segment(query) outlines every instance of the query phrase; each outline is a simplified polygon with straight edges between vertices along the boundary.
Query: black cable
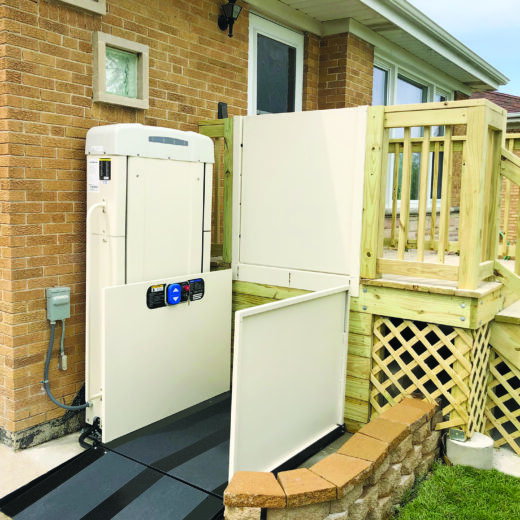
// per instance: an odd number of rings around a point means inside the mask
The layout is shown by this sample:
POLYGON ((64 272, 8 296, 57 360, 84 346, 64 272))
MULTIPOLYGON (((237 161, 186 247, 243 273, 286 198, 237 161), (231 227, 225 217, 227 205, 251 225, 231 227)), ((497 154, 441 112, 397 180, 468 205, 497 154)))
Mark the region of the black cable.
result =
POLYGON ((61 403, 52 395, 49 384, 48 377, 52 352, 54 344, 55 332, 56 324, 51 322, 51 332, 45 365, 44 372, 44 380, 41 382, 44 384, 45 390, 48 396, 54 404, 58 406, 67 410, 76 411, 85 409, 90 406, 90 403, 86 403, 82 405, 72 406, 66 405, 61 403))

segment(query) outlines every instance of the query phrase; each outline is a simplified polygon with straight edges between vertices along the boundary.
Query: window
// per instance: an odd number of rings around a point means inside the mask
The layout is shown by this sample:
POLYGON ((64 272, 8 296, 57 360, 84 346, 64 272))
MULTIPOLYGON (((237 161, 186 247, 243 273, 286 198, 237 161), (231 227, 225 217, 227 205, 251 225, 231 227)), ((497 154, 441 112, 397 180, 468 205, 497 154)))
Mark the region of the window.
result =
POLYGON ((422 77, 421 71, 409 70, 405 65, 401 65, 390 61, 389 57, 382 57, 376 53, 373 77, 373 94, 372 105, 389 105, 445 101, 453 99, 453 90, 446 85, 438 84, 429 75, 427 79, 422 77))
POLYGON ((58 0, 63 3, 98 14, 105 15, 106 13, 106 0, 58 0))
MULTIPOLYGON (((436 85, 420 79, 415 75, 396 65, 381 59, 376 58, 374 67, 373 86, 373 105, 406 104, 416 104, 432 101, 441 102, 453 97, 446 91, 442 90, 436 85)), ((389 211, 392 206, 392 183, 394 168, 394 162, 398 160, 398 184, 397 189, 398 209, 401 198, 402 154, 397 158, 392 153, 389 158, 387 190, 386 195, 386 207, 389 211)), ((421 153, 412 153, 412 172, 410 197, 412 210, 417 209, 418 205, 420 176, 421 153)), ((434 159, 433 152, 430 156, 430 169, 428 183, 428 206, 431 210, 433 186, 434 159)), ((439 169, 437 189, 437 197, 438 205, 442 189, 442 168, 443 156, 442 151, 439 155, 439 169)), ((419 127, 411 128, 411 138, 417 138, 423 136, 423 129, 419 127)), ((439 137, 444 135, 444 127, 432 127, 432 137, 439 137)), ((391 133, 391 138, 396 139, 402 138, 404 134, 404 129, 394 129, 391 133)))
POLYGON ((249 92, 248 113, 253 115, 260 114, 302 111, 303 72, 303 55, 304 39, 302 35, 251 13, 250 18, 249 92))
POLYGON ((373 84, 373 92, 372 105, 387 105, 388 95, 388 71, 376 66, 374 67, 373 84))
POLYGON ((106 64, 105 68, 106 76, 106 93, 137 99, 137 87, 138 81, 137 77, 138 59, 137 54, 106 46, 106 64))
POLYGON ((143 109, 148 109, 148 46, 106 34, 97 31, 94 35, 93 47, 94 57, 94 75, 93 79, 94 101, 120 105, 143 109))

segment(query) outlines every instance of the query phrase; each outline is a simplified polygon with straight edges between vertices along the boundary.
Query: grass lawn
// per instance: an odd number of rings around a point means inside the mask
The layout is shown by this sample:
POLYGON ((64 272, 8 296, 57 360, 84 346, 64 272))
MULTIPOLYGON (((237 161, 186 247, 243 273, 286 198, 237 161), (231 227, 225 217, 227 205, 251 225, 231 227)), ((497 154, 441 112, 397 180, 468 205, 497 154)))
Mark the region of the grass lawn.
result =
POLYGON ((461 466, 448 467, 441 464, 435 464, 432 474, 415 487, 405 501, 399 512, 394 518, 400 520, 511 520, 520 519, 520 479, 503 474, 495 470, 491 471, 476 470, 472 468, 461 466))

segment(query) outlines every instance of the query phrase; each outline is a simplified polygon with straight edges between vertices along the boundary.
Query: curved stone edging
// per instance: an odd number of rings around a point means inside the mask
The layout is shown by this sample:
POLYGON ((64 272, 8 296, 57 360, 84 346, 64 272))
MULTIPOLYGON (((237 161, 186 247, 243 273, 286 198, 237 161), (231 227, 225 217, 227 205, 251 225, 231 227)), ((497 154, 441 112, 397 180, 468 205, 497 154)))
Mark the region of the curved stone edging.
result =
POLYGON ((267 520, 382 520, 388 517, 393 505, 400 502, 405 492, 413 486, 416 477, 422 476, 428 472, 435 458, 440 438, 440 432, 435 430, 435 425, 440 421, 438 406, 418 399, 407 398, 372 421, 355 434, 335 453, 326 457, 308 469, 303 468, 279 473, 277 478, 270 472, 236 472, 224 493, 225 514, 226 520, 260 520, 261 509, 267 509, 267 520))

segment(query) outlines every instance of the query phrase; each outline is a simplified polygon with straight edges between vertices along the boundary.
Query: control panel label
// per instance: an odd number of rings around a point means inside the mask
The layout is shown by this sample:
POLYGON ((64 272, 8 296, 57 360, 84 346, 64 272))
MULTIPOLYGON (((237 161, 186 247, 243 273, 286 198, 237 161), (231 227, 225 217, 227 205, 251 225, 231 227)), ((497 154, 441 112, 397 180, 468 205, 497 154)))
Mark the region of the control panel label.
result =
POLYGON ((194 280, 190 280, 189 284, 190 288, 190 300, 193 301, 201 300, 203 298, 204 294, 205 287, 203 279, 196 279, 194 280))
POLYGON ((146 298, 146 302, 149 309, 154 309, 169 306, 174 306, 182 303, 198 301, 204 297, 205 291, 204 279, 200 278, 182 282, 169 284, 159 284, 151 286, 147 289, 146 298))
POLYGON ((91 192, 98 193, 100 189, 99 166, 99 159, 97 158, 89 157, 87 161, 87 179, 88 191, 91 192))
POLYGON ((166 306, 165 295, 166 284, 161 284, 159 285, 154 285, 149 287, 146 294, 146 301, 148 309, 154 309, 164 307, 166 306))
POLYGON ((111 180, 111 159, 109 158, 103 158, 99 159, 99 179, 105 183, 107 181, 111 180))

